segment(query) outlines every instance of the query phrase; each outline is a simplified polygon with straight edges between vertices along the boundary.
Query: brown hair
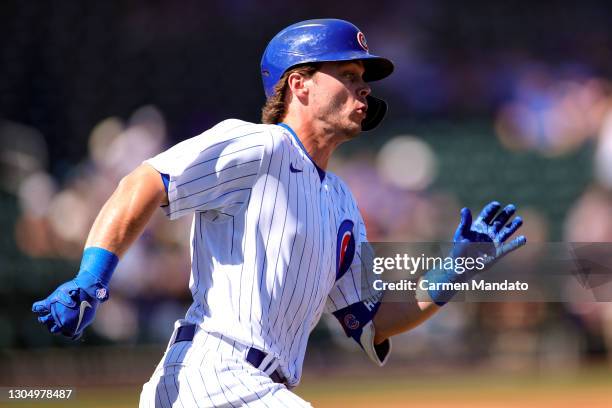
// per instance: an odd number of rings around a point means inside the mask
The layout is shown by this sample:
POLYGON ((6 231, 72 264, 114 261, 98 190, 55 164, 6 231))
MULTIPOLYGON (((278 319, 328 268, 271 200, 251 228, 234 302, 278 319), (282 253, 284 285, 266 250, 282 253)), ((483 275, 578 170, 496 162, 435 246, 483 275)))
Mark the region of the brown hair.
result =
POLYGON ((309 78, 316 73, 320 65, 313 63, 303 64, 290 69, 284 73, 274 87, 274 94, 267 99, 262 109, 261 121, 265 124, 275 124, 280 122, 284 117, 286 113, 286 97, 289 88, 287 82, 288 77, 293 73, 297 73, 307 78, 309 78))

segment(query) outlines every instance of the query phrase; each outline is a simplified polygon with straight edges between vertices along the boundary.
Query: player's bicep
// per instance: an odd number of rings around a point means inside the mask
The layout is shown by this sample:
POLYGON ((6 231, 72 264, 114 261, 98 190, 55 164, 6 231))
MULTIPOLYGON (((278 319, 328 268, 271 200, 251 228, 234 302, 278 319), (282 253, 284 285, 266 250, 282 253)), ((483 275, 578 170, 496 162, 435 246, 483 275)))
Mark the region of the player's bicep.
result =
MULTIPOLYGON (((373 319, 379 308, 382 293, 374 291, 371 282, 372 277, 368 270, 368 266, 371 262, 373 251, 367 240, 365 225, 361 216, 355 206, 356 224, 352 232, 355 237, 354 254, 350 263, 345 264, 346 270, 339 269, 338 279, 328 296, 326 307, 327 312, 331 313, 340 323, 346 335, 356 341, 372 361, 381 366, 385 363, 390 352, 391 344, 389 338, 378 345, 374 345, 375 331, 373 319)), ((342 262, 338 263, 342 268, 342 262)))
POLYGON ((139 174, 139 175, 148 186, 152 193, 154 193, 157 198, 158 204, 162 206, 166 206, 169 204, 168 197, 168 191, 169 175, 164 173, 160 173, 153 167, 149 164, 143 162, 136 170, 139 174))
POLYGON ((137 199, 145 200, 157 205, 164 205, 168 203, 167 191, 165 187, 162 175, 153 167, 145 163, 139 166, 121 180, 120 184, 116 191, 125 191, 127 195, 131 195, 134 190, 138 191, 137 199))
POLYGON ((334 307, 331 311, 343 308, 364 299, 374 297, 378 292, 373 289, 373 276, 367 269, 370 262, 368 259, 372 257, 371 247, 367 241, 357 245, 352 262, 345 272, 341 274, 330 292, 328 296, 328 307, 334 307))

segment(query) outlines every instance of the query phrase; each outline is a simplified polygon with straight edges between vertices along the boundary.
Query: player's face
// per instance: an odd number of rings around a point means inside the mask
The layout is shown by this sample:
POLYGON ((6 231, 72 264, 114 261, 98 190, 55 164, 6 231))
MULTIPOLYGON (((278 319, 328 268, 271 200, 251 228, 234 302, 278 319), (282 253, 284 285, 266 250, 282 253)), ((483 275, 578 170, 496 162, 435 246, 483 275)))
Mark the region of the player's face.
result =
POLYGON ((364 69, 362 61, 353 62, 325 62, 312 78, 312 86, 309 91, 309 99, 315 119, 323 123, 325 127, 331 129, 336 133, 344 134, 348 139, 356 136, 361 130, 361 122, 366 118, 367 104, 366 97, 372 91, 363 79, 364 69))

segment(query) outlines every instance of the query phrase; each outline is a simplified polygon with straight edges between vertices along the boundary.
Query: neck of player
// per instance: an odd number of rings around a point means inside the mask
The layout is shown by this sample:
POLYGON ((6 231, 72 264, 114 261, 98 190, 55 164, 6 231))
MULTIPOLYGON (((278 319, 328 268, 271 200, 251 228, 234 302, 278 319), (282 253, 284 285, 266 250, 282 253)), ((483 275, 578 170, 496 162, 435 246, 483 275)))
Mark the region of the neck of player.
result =
POLYGON ((298 137, 311 158, 319 168, 326 170, 331 156, 338 146, 351 138, 321 122, 311 119, 307 120, 303 120, 297 115, 288 115, 281 121, 291 127, 298 137))

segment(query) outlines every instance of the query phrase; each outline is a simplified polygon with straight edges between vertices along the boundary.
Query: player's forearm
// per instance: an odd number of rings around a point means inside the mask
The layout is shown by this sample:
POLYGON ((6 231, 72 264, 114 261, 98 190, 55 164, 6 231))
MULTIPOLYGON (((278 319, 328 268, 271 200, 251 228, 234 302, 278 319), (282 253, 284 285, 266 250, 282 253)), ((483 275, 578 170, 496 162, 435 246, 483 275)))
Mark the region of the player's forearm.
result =
POLYGON ((154 169, 147 165, 142 165, 120 181, 115 191, 103 207, 95 221, 86 243, 78 274, 71 280, 61 285, 47 298, 34 303, 32 310, 37 313, 39 322, 46 325, 51 333, 60 333, 74 340, 78 339, 85 329, 93 320, 98 306, 109 299, 109 284, 120 257, 140 234, 156 208, 165 201, 166 194, 161 176, 154 169))
POLYGON ((167 197, 162 180, 158 172, 148 165, 144 164, 122 179, 114 192, 101 209, 90 231, 85 247, 98 247, 106 249, 121 257, 130 246, 140 235, 156 209, 167 202, 167 197))
POLYGON ((421 301, 417 303, 416 299, 414 302, 410 301, 402 302, 382 302, 373 320, 375 328, 375 336, 374 343, 379 344, 391 336, 410 330, 424 322, 441 308, 434 303, 421 301))

